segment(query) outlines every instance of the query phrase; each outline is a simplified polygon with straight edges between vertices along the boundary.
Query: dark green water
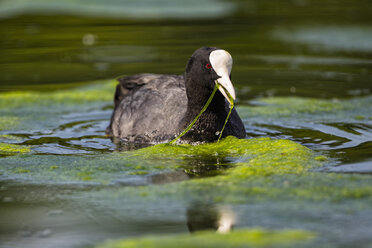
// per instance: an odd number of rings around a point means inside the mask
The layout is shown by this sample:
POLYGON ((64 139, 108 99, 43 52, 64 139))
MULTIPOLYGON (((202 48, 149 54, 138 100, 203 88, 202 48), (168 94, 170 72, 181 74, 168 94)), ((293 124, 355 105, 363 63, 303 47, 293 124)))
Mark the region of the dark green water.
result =
MULTIPOLYGON (((187 222, 208 223, 217 210, 226 206, 238 216, 237 228, 248 227, 304 229, 319 233, 316 241, 302 247, 371 247, 372 219, 371 196, 372 178, 372 26, 372 4, 368 1, 326 1, 314 0, 278 1, 204 1, 178 2, 179 6, 172 1, 142 1, 141 7, 129 2, 109 1, 106 5, 94 0, 89 8, 85 1, 54 4, 42 0, 34 1, 19 0, 13 2, 0 0, 0 144, 14 144, 30 148, 31 152, 17 153, 2 150, 0 154, 0 247, 77 247, 94 246, 109 238, 121 238, 154 234, 187 233, 187 222), (283 199, 268 195, 260 199, 253 198, 228 200, 221 205, 216 201, 192 196, 188 197, 160 196, 156 185, 187 180, 206 176, 213 177, 244 159, 227 156, 204 156, 172 160, 112 155, 114 150, 128 150, 131 146, 114 144, 104 134, 112 110, 113 78, 125 74, 129 75, 144 72, 179 74, 183 72, 187 58, 200 46, 217 46, 230 52, 234 60, 232 78, 238 97, 236 104, 250 138, 268 137, 295 141, 329 158, 313 179, 329 186, 322 176, 334 171, 345 177, 336 188, 347 187, 363 188, 368 192, 359 197, 336 201, 332 196, 319 200, 291 197, 283 199), (144 200, 130 191, 144 188, 155 188, 154 199, 144 200)), ((301 187, 301 180, 287 176, 273 177, 274 184, 288 180, 301 187)))

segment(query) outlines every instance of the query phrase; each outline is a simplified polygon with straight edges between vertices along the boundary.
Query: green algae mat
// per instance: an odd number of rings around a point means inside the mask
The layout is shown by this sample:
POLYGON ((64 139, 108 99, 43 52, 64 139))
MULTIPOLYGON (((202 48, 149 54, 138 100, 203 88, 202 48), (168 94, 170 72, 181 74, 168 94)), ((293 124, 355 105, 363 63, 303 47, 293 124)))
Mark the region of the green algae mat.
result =
POLYGON ((297 245, 301 243, 309 241, 313 239, 314 235, 310 232, 288 230, 278 231, 270 231, 258 229, 254 229, 250 230, 240 230, 232 233, 220 235, 213 233, 198 233, 194 235, 178 235, 171 238, 163 237, 156 237, 140 239, 133 239, 120 242, 114 242, 99 246, 106 248, 116 248, 125 247, 129 248, 140 247, 217 247, 233 247, 231 248, 240 247, 287 247, 297 245))

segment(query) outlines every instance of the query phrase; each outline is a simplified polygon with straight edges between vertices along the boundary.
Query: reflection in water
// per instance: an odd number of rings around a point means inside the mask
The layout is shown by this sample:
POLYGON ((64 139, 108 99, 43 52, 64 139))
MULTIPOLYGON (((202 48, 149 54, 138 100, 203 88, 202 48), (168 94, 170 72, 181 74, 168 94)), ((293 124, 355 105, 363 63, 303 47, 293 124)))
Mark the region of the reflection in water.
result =
POLYGON ((368 160, 370 161, 361 162, 357 163, 345 164, 338 166, 331 166, 333 167, 328 166, 324 168, 321 169, 321 171, 331 172, 342 173, 353 173, 368 174, 372 174, 372 160, 368 160))
POLYGON ((170 172, 152 175, 148 177, 148 183, 153 184, 163 184, 176 182, 188 180, 189 178, 188 174, 187 174, 183 171, 174 171, 170 172))
POLYGON ((179 165, 183 168, 180 170, 151 175, 147 176, 147 184, 163 184, 176 182, 188 180, 193 178, 215 176, 221 173, 225 169, 229 168, 231 165, 224 158, 214 157, 209 157, 207 158, 195 158, 182 161, 183 162, 179 165))
POLYGON ((185 161, 185 165, 183 165, 184 170, 191 178, 196 177, 202 177, 215 176, 219 174, 225 169, 229 168, 232 166, 230 162, 225 157, 221 157, 217 156, 215 157, 197 157, 192 159, 186 160, 185 161))
POLYGON ((332 51, 337 50, 352 52, 370 52, 372 49, 372 43, 370 42, 372 38, 372 30, 370 27, 348 26, 304 26, 294 30, 289 31, 285 30, 275 30, 273 33, 273 37, 288 42, 302 43, 311 46, 315 50, 323 49, 332 51))
POLYGON ((303 120, 290 121, 282 120, 278 118, 274 124, 260 123, 256 123, 249 125, 249 130, 248 134, 253 137, 272 137, 293 140, 314 150, 321 151, 327 151, 327 154, 338 159, 338 161, 350 163, 351 162, 358 162, 370 159, 372 143, 372 125, 365 123, 358 123, 358 121, 353 121, 356 123, 349 123, 318 121, 314 120, 307 122, 303 120))
POLYGON ((219 206, 209 203, 193 202, 187 210, 187 227, 191 233, 198 231, 207 230, 214 230, 220 233, 226 233, 232 230, 235 223, 235 215, 229 207, 225 206, 219 206))
MULTIPOLYGON (((194 178, 199 178, 204 177, 215 176, 219 174, 232 165, 227 160, 221 157, 199 157, 195 158, 192 158, 179 161, 179 169, 175 170, 158 173, 157 172, 144 175, 136 175, 126 176, 123 178, 116 179, 111 181, 114 185, 127 186, 137 186, 154 185, 158 185, 177 182, 184 181, 194 178)), ((125 146, 126 150, 128 150, 128 146, 133 149, 139 149, 135 143, 126 143, 122 142, 121 144, 125 146)), ((157 165, 155 161, 154 166, 157 165)))
POLYGON ((139 143, 131 142, 125 142, 121 140, 118 138, 114 137, 110 137, 110 138, 112 142, 115 146, 115 151, 120 151, 118 152, 127 151, 135 150, 143 148, 150 146, 152 145, 150 144, 139 143))

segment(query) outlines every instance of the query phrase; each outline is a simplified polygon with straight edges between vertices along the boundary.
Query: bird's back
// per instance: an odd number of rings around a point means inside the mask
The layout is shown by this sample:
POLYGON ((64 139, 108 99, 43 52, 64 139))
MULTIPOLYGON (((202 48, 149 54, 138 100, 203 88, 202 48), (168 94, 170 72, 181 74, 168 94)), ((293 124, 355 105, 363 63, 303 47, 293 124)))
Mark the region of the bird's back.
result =
POLYGON ((109 127, 107 132, 111 135, 133 142, 139 142, 144 143, 169 140, 173 138, 175 134, 180 131, 179 123, 184 116, 186 111, 187 101, 185 90, 185 85, 183 76, 175 75, 140 74, 132 76, 120 78, 115 95, 115 106, 109 127))

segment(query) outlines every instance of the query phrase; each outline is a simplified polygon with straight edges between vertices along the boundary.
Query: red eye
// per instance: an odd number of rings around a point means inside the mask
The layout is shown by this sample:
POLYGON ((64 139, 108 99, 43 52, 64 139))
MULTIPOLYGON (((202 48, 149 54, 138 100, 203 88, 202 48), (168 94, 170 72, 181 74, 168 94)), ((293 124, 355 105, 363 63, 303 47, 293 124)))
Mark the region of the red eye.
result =
POLYGON ((207 62, 206 67, 207 69, 211 69, 213 67, 208 63, 207 62))

